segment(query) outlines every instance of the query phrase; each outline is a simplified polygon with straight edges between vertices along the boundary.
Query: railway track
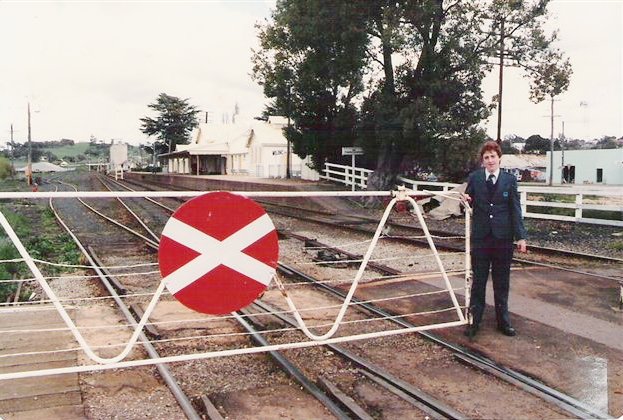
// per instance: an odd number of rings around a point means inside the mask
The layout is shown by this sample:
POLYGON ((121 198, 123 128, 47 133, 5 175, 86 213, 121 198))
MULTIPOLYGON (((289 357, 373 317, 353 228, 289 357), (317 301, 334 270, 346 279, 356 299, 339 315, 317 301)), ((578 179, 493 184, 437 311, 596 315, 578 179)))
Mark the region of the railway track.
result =
MULTIPOLYGON (((339 418, 349 418, 353 416, 360 418, 372 418, 372 416, 366 413, 365 409, 357 405, 352 398, 345 396, 344 392, 340 391, 325 378, 320 381, 324 391, 290 361, 280 353, 275 351, 268 352, 274 360, 305 389, 318 400, 324 404, 326 408, 339 418), (332 399, 339 399, 338 403, 332 399), (332 398, 328 397, 327 392, 332 398)), ((461 414, 408 384, 393 377, 379 368, 373 369, 370 363, 364 359, 350 354, 345 350, 341 348, 340 355, 351 362, 363 367, 368 367, 367 372, 377 372, 369 380, 384 387, 392 392, 396 393, 413 406, 415 411, 419 410, 426 415, 433 415, 437 418, 464 418, 461 414)), ((250 333, 257 344, 266 347, 269 343, 256 331, 250 320, 251 316, 240 313, 236 317, 239 323, 250 333)), ((100 179, 104 185, 112 191, 112 185, 128 189, 118 183, 100 179)), ((265 311, 269 308, 266 304, 258 303, 257 308, 265 311)), ((365 373, 361 376, 372 375, 372 373, 365 373)), ((170 212, 170 208, 163 208, 170 212)), ((337 351, 338 347, 333 350, 337 351)))
MULTIPOLYGON (((531 392, 539 394, 539 392, 541 397, 561 405, 561 407, 567 412, 583 418, 589 418, 595 415, 596 411, 591 411, 589 407, 574 399, 541 384, 525 376, 518 375, 523 378, 519 380, 516 371, 514 377, 509 376, 504 379, 510 382, 524 382, 522 386, 527 387, 534 387, 531 392), (531 383, 531 385, 527 385, 526 382, 531 383)), ((503 376, 508 374, 510 370, 500 366, 490 360, 480 360, 474 363, 480 364, 480 369, 491 370, 496 370, 491 366, 495 366, 500 369, 496 374, 503 376)))
MULTIPOLYGON (((378 220, 372 217, 353 212, 346 215, 324 210, 313 209, 279 203, 259 198, 255 200, 264 206, 268 212, 324 225, 338 225, 351 230, 369 233, 378 220)), ((514 261, 522 263, 545 264, 542 257, 556 257, 560 261, 555 267, 560 267, 560 263, 571 260, 578 260, 580 264, 587 261, 618 265, 623 263, 623 259, 590 253, 578 252, 557 248, 529 245, 527 250, 537 258, 515 258, 514 261)), ((428 245, 421 239, 406 239, 410 237, 421 237, 423 233, 420 227, 414 224, 394 221, 390 218, 388 225, 392 228, 392 232, 401 237, 401 239, 415 244, 428 245)), ((429 228, 430 233, 439 239, 448 238, 439 242, 439 248, 460 251, 464 251, 462 238, 457 238, 456 232, 451 232, 429 228)), ((174 186, 152 183, 140 183, 133 180, 123 180, 124 183, 152 189, 167 188, 175 190, 185 190, 174 186)), ((408 214, 405 208, 403 214, 408 214)))
MULTIPOLYGON (((564 409, 566 413, 573 413, 573 415, 580 417, 588 417, 593 416, 597 412, 593 411, 581 411, 585 409, 581 404, 579 406, 573 402, 573 399, 568 400, 572 402, 569 406, 570 407, 564 408, 564 409), (593 414, 588 414, 588 413, 592 413, 593 414)), ((473 413, 469 414, 469 412, 465 410, 465 409, 464 405, 463 407, 459 407, 459 409, 454 409, 456 413, 467 412, 468 414, 469 415, 473 417, 474 415, 473 413)), ((390 314, 386 313, 386 314, 382 316, 389 319, 396 316, 394 315, 396 314, 390 314)), ((479 367, 479 369, 491 370, 493 368, 490 366, 481 366, 483 367, 479 367)), ((145 236, 144 234, 140 234, 141 236, 140 240, 144 240, 145 236)), ((362 406, 367 406, 366 401, 363 401, 361 405, 362 406)), ((305 362, 299 362, 299 366, 300 365, 302 364, 305 369, 305 362)), ((361 399, 361 396, 354 395, 354 399, 358 398, 361 399)), ((311 376, 320 377, 319 373, 311 376)), ((164 211, 165 209, 161 207, 159 211, 164 211)), ((559 406, 558 406, 557 410, 559 409, 563 409, 563 407, 559 406)), ((129 209, 124 206, 125 210, 123 211, 128 211, 129 209)), ((493 362, 494 364, 499 366, 501 364, 493 362)), ((550 399, 551 398, 555 400, 557 398, 555 398, 550 395, 550 399)), ((552 401, 548 400, 548 404, 554 402, 552 401)), ((382 269, 382 265, 381 267, 377 267, 377 269, 382 269)), ((346 371, 351 370, 351 368, 347 368, 346 371)), ((452 407, 454 404, 451 403, 449 406, 452 407)), ((158 231, 158 229, 153 229, 154 231, 158 231)), ((141 226, 140 222, 137 226, 141 226)), ((400 275, 395 273, 394 273, 393 275, 400 275)), ((133 200, 136 201, 143 201, 141 200, 133 200)), ((429 410, 433 407, 428 407, 429 410)), ((273 310, 273 314, 275 312, 274 308, 273 310)), ((494 386, 490 384, 489 384, 488 386, 494 386)), ((602 417, 608 417, 606 416, 599 416, 602 417)), ((285 270, 283 272, 287 274, 285 270)), ((392 385, 395 387, 396 385, 397 384, 392 385)), ((453 403, 457 403, 454 400, 453 403)), ((101 210, 100 208, 100 214, 101 212, 102 208, 101 210)), ((292 273, 292 270, 289 271, 292 273)), ((353 362, 348 362, 351 363, 355 363, 353 362)), ((170 208, 168 211, 170 212, 170 208)), ((247 315, 247 319, 249 318, 247 315)), ((365 360, 364 358, 364 362, 365 364, 365 360)), ((518 391, 514 391, 515 393, 518 391)), ((118 225, 115 226, 119 227, 118 225)), ((137 213, 136 210, 135 213, 137 213)), ((403 327, 405 327, 404 324, 403 327)), ((560 413, 560 411, 557 412, 560 413)), ((318 245, 317 243, 316 246, 318 245)), ((107 265, 109 264, 104 264, 107 265)), ((526 397, 521 397, 524 398, 526 397)), ((565 399, 564 397, 563 400, 565 399)), ((457 416, 459 415, 454 415, 457 416)))

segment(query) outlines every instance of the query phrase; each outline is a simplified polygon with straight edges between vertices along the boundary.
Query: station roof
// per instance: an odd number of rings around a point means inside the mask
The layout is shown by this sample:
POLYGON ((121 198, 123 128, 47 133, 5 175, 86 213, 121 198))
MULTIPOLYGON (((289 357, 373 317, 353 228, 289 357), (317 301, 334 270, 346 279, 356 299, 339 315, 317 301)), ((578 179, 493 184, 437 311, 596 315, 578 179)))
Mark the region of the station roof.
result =
POLYGON ((282 147, 286 147, 287 141, 282 131, 288 121, 283 117, 270 117, 268 121, 257 120, 250 118, 237 118, 241 122, 227 124, 201 123, 191 134, 192 140, 190 144, 184 145, 177 145, 174 152, 159 155, 163 157, 177 157, 193 155, 220 155, 247 154, 252 145, 282 147))

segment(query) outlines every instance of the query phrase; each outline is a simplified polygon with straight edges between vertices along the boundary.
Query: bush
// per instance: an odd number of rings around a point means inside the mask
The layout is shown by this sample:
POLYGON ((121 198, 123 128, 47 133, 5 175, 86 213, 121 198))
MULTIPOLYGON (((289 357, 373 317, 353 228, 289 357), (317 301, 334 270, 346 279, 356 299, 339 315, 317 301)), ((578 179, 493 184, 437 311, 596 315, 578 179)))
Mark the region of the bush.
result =
POLYGON ((0 179, 5 179, 10 176, 12 175, 12 167, 10 162, 6 157, 0 156, 0 179))

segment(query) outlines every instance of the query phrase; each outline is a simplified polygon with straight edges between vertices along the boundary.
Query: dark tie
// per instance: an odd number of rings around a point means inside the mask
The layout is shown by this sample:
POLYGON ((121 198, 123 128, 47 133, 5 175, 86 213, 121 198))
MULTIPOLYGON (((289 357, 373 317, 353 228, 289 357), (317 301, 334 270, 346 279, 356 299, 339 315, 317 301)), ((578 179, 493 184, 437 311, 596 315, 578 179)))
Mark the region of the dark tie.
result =
POLYGON ((489 193, 490 193, 493 191, 494 187, 494 181, 495 177, 494 174, 489 174, 488 178, 486 182, 489 193))

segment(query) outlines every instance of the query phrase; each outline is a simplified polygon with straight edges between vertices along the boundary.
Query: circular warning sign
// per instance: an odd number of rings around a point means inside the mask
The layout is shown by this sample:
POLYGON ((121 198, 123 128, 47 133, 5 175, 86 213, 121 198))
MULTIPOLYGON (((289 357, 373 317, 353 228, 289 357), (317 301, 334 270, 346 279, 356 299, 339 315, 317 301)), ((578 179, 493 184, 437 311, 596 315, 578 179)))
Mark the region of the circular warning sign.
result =
POLYGON ((160 271, 167 288, 176 299, 186 306, 198 312, 213 314, 223 314, 238 310, 253 302, 268 286, 275 273, 278 260, 278 239, 274 225, 262 207, 250 199, 227 192, 212 192, 195 198, 185 203, 172 215, 163 230, 158 253, 160 271))

